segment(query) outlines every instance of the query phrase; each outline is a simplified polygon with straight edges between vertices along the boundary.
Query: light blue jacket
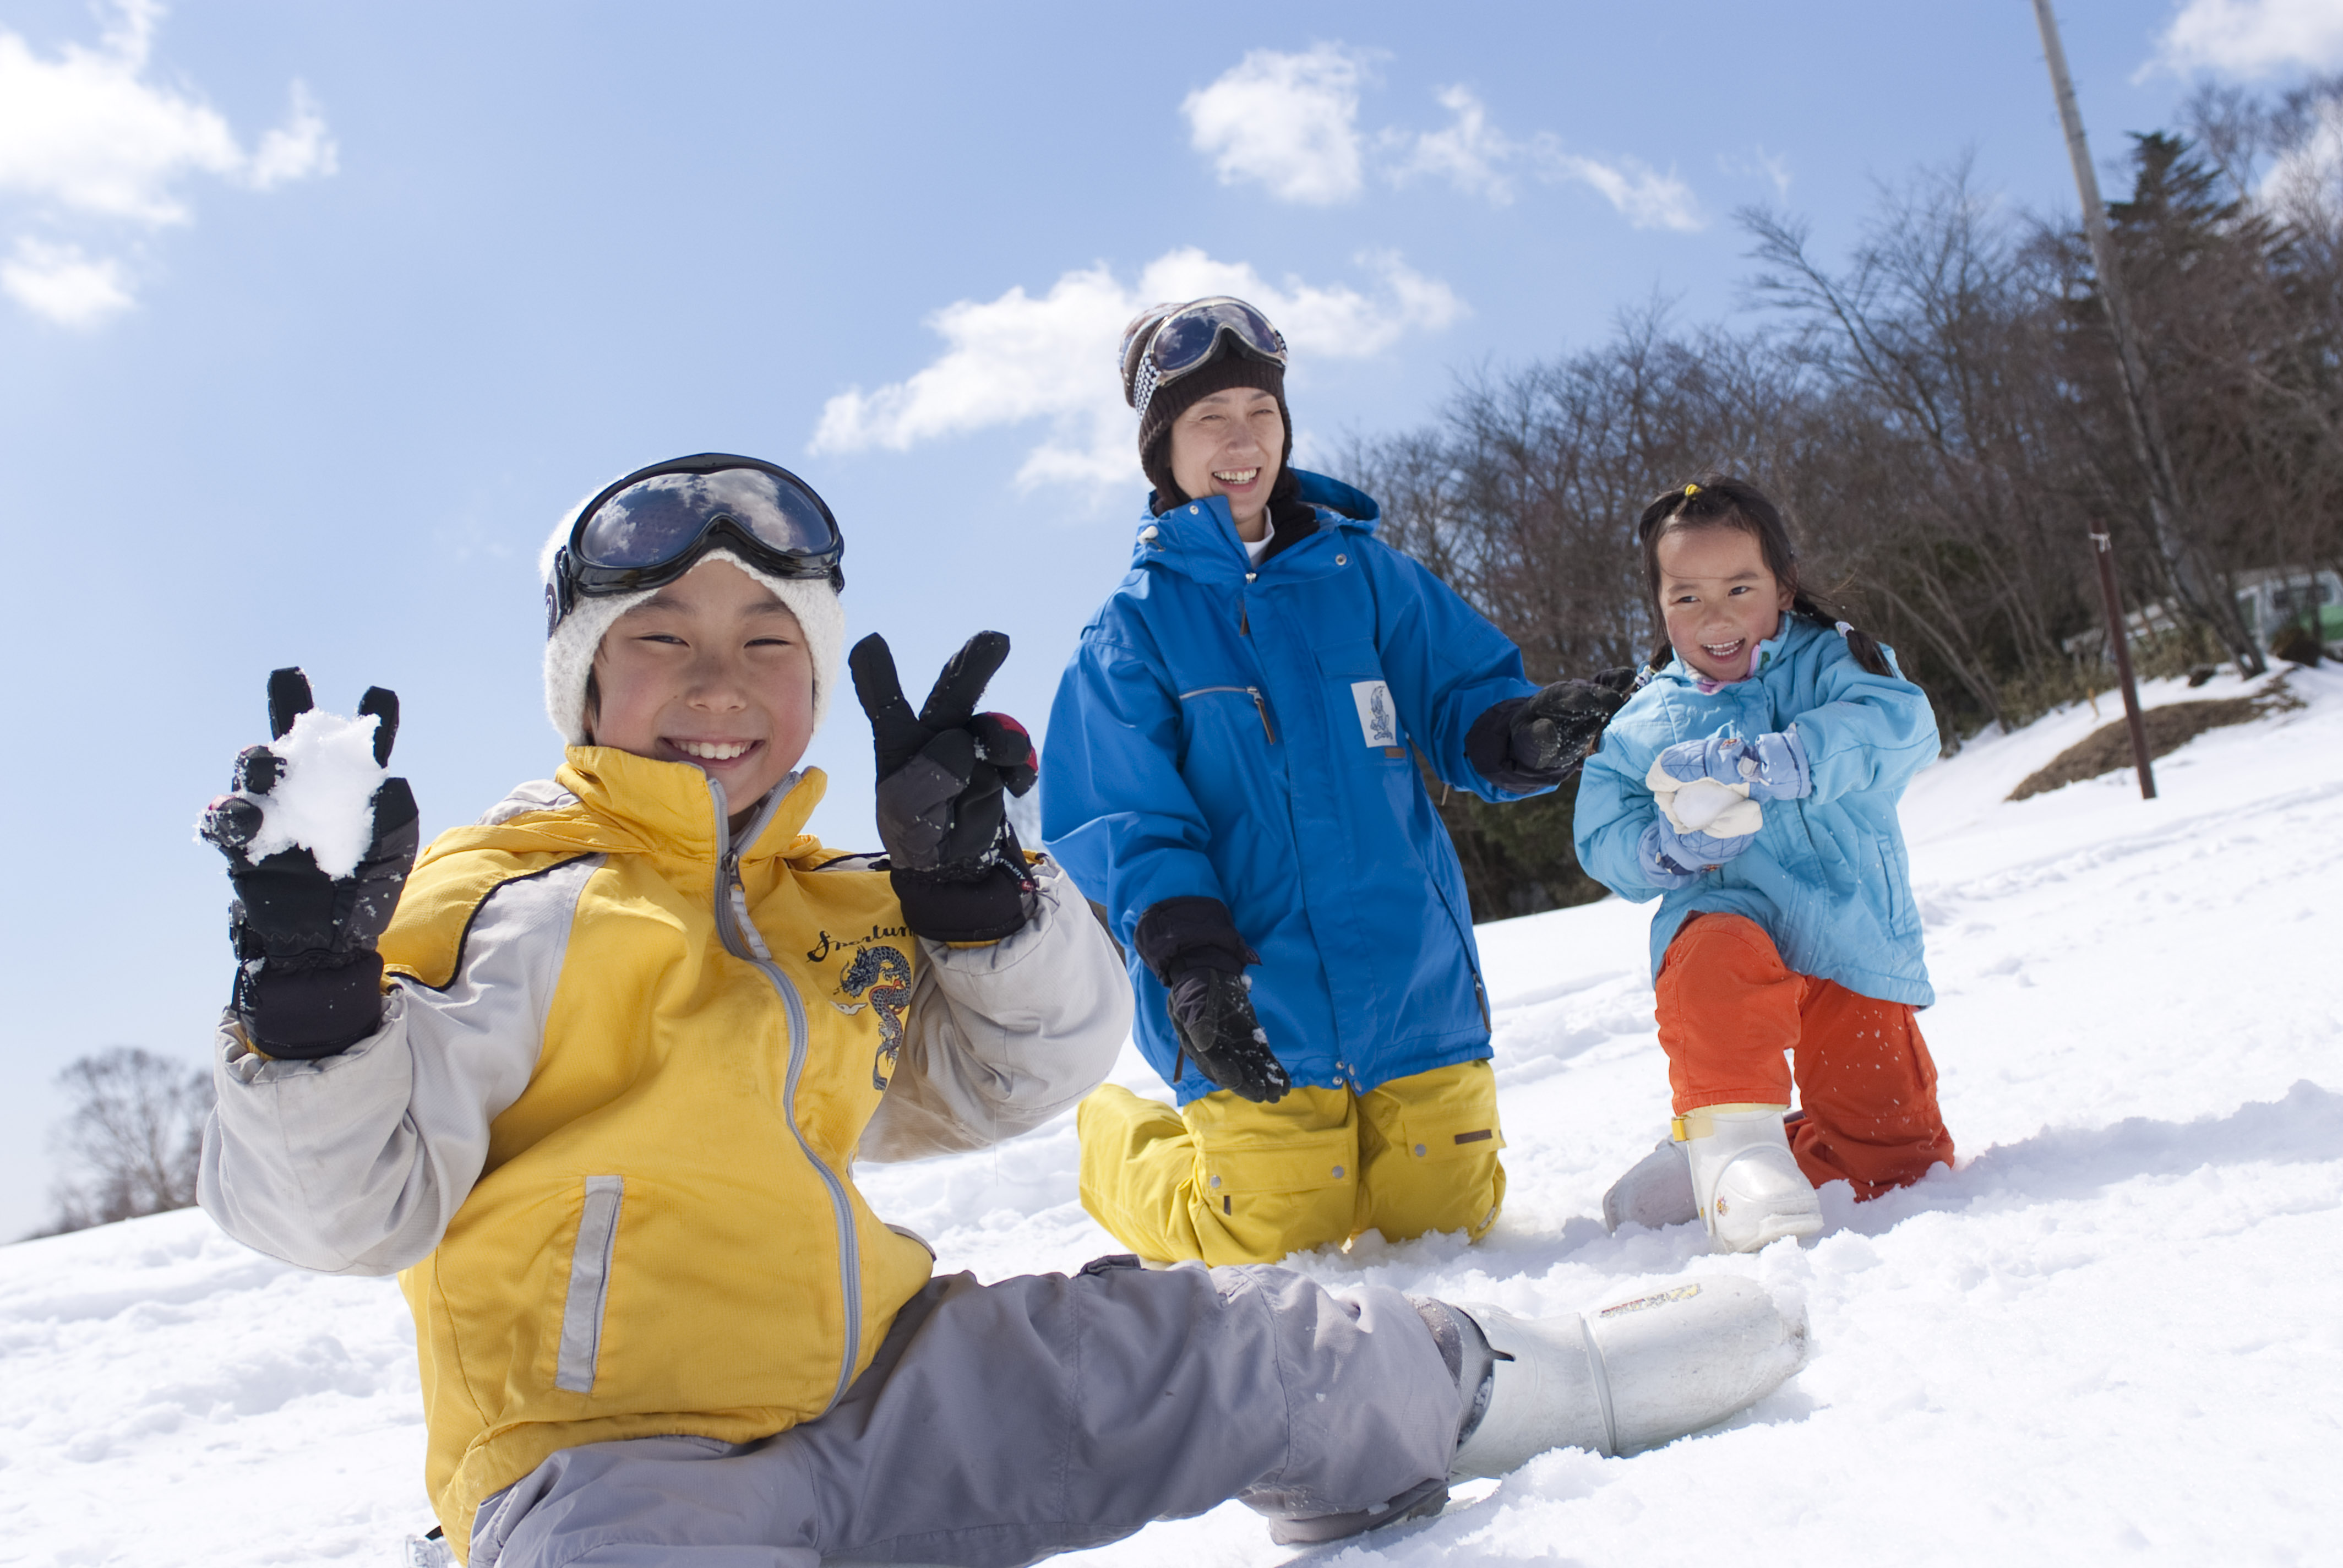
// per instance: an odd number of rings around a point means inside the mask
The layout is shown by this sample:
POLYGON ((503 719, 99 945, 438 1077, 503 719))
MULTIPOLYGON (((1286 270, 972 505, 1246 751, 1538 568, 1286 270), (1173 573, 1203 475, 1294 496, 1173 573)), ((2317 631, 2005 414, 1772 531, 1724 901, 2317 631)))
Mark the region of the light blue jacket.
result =
POLYGON ((1830 980, 1865 996, 1921 1006, 1934 1002, 1896 808, 1905 787, 1940 751, 1936 727, 1926 694, 1899 675, 1873 676, 1855 662, 1837 631, 1787 616, 1775 638, 1761 645, 1758 673, 1705 694, 1681 658, 1672 661, 1614 717, 1584 768, 1574 819, 1577 855, 1587 872, 1630 901, 1663 897, 1650 936, 1654 975, 1683 920, 1697 912, 1738 912, 1765 928, 1792 970, 1830 980), (1644 777, 1660 752, 1676 742, 1725 733, 1746 739, 1795 728, 1809 764, 1813 791, 1802 799, 1765 803, 1764 827, 1748 850, 1681 888, 1644 862, 1637 845, 1658 809, 1644 777))
MULTIPOLYGON (((1161 900, 1186 896, 1220 898, 1262 962, 1251 970, 1254 1008, 1293 1083, 1359 1089, 1490 1053, 1487 1018, 1462 869, 1413 759, 1419 747, 1443 779, 1496 801, 1519 798, 1484 779, 1466 759, 1466 730, 1493 703, 1534 693, 1513 644, 1422 567, 1372 538, 1380 513, 1373 499, 1334 480, 1299 471, 1300 498, 1318 508, 1319 530, 1252 568, 1221 497, 1174 508, 1141 525, 1130 573, 1086 628, 1057 693, 1041 762, 1043 829, 1049 849, 1108 917, 1128 951, 1140 917, 1161 900)), ((1177 1048, 1162 986, 1132 952, 1136 1040, 1168 1080, 1177 1048)), ((1212 1088, 1191 1066, 1174 1085, 1182 1104, 1212 1088)))

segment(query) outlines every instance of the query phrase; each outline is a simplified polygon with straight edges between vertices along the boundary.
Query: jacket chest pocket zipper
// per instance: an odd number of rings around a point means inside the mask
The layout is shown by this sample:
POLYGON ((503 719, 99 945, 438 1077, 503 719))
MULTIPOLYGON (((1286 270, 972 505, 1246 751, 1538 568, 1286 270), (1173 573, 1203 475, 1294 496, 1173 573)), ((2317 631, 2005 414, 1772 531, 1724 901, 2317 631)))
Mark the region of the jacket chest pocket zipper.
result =
POLYGON ((1263 695, 1258 687, 1225 685, 1207 687, 1180 693, 1179 698, 1182 702, 1199 696, 1219 693, 1241 693, 1250 697, 1256 708, 1268 743, 1277 744, 1277 738, 1272 726, 1263 695))

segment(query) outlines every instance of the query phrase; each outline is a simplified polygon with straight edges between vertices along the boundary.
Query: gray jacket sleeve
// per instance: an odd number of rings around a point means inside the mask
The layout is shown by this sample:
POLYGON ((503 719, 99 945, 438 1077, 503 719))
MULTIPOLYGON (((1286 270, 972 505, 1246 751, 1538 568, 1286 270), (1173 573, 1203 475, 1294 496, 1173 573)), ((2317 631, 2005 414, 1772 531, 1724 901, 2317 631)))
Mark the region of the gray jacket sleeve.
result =
POLYGON ((387 999, 381 1029, 345 1053, 314 1061, 270 1060, 249 1050, 238 1030, 224 1020, 214 1064, 217 1105, 205 1131, 197 1201, 227 1233, 256 1250, 307 1269, 366 1276, 396 1272, 432 1251, 487 1161, 490 1123, 522 1094, 534 1070, 578 896, 601 859, 595 856, 498 887, 475 914, 456 978, 443 992, 401 979, 387 999))
POLYGON ((1053 860, 1036 865, 1039 897, 1036 916, 1017 934, 985 947, 955 948, 922 939, 924 962, 907 1010, 904 1041, 890 1087, 862 1138, 859 1157, 875 1161, 897 1161, 980 1148, 1031 1130, 1073 1105, 1106 1077, 1129 1033, 1133 1003, 1123 965, 1073 882, 1053 860))

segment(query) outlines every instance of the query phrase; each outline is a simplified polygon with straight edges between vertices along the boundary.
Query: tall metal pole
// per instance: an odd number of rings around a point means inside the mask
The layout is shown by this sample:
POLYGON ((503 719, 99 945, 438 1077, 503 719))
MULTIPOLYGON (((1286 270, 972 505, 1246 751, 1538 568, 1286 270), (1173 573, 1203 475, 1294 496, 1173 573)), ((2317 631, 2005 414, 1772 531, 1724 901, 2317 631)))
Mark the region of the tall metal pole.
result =
POLYGON ((2126 299, 2108 224, 2050 0, 2032 0, 2075 176, 2101 297, 2117 346, 2127 413, 2137 459, 2147 476, 2149 508, 2158 549, 2177 588, 2228 646, 2243 674, 2260 674, 2264 667, 2250 637, 2241 635, 2233 605, 2207 591, 2186 550, 2176 523, 2178 489, 2126 299))

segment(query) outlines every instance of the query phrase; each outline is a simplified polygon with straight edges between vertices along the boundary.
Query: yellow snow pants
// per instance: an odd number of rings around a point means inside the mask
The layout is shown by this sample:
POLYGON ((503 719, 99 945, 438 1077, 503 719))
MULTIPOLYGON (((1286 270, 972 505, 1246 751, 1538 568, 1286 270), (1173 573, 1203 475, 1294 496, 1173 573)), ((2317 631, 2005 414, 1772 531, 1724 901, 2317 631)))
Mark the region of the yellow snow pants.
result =
POLYGON ((1463 1062, 1390 1081, 1366 1091, 1298 1086, 1275 1104, 1252 1103, 1224 1091, 1202 1096, 1180 1111, 1111 1084, 1097 1089, 1078 1109, 1081 1157, 1079 1195, 1086 1211, 1132 1251, 1155 1261, 1199 1260, 1211 1266, 1272 1262, 1292 1252, 1346 1241, 1372 1228, 1394 1241, 1437 1231, 1464 1231, 1475 1241, 1495 1221, 1505 1190, 1493 1071, 1486 1060, 1463 1062))

